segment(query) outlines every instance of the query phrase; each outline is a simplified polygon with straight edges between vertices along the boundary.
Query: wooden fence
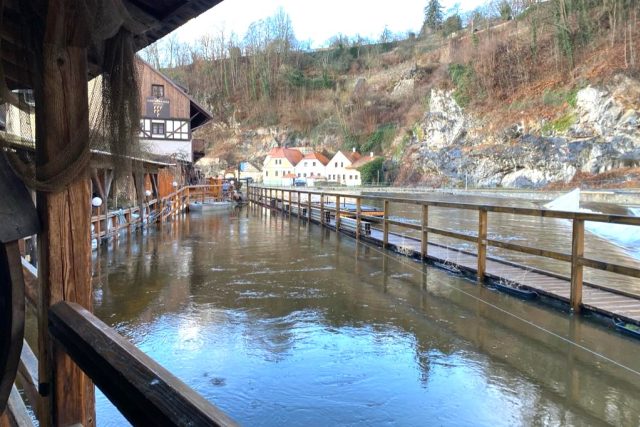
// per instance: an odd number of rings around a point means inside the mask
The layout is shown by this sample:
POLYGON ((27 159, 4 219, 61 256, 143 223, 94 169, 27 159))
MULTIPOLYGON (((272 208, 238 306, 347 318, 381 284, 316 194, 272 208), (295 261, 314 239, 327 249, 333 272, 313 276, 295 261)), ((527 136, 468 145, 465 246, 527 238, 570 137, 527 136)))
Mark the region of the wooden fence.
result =
MULTIPOLYGON (((421 258, 426 260, 429 241, 429 235, 433 234, 469 242, 476 246, 477 266, 477 281, 484 282, 487 262, 487 247, 494 247, 569 263, 571 272, 570 277, 566 278, 570 281, 570 306, 573 311, 579 312, 582 306, 583 278, 584 267, 592 268, 635 278, 640 278, 640 268, 632 267, 585 257, 585 221, 640 226, 640 218, 627 216, 562 211, 438 201, 418 200, 393 197, 357 195, 333 192, 251 186, 248 191, 249 200, 254 203, 274 207, 280 204, 286 213, 291 214, 293 205, 298 213, 314 222, 313 209, 320 211, 319 224, 326 225, 330 220, 326 213, 334 217, 335 228, 339 231, 345 231, 341 224, 346 218, 355 217, 353 233, 358 240, 362 237, 362 221, 382 226, 382 247, 389 247, 389 227, 393 225, 402 228, 417 231, 421 237, 421 258), (558 251, 536 248, 488 238, 487 234, 489 223, 488 213, 498 213, 537 217, 565 219, 572 222, 571 254, 558 251), (478 220, 478 228, 475 234, 462 233, 433 227, 429 225, 429 207, 450 208, 476 212, 478 220), (420 224, 389 219, 390 204, 399 204, 419 206, 421 211, 420 224), (383 211, 381 216, 368 215, 362 212, 362 200, 378 201, 383 205, 383 211), (340 205, 348 199, 357 206, 354 212, 346 212, 340 205), (314 196, 316 201, 312 203, 314 196)), ((624 291, 610 290, 625 295, 624 291)))

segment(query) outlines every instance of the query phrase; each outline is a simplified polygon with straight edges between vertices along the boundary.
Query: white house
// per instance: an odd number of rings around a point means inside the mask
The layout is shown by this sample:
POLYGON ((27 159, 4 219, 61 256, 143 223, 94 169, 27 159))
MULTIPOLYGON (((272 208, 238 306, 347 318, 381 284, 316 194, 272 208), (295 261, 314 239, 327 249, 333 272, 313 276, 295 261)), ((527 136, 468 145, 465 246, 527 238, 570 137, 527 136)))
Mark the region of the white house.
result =
POLYGON ((301 152, 295 149, 276 147, 271 150, 264 161, 262 175, 264 184, 269 185, 291 185, 292 180, 295 176, 295 166, 302 160, 303 156, 301 152))
POLYGON ((324 179, 326 174, 326 166, 329 162, 329 159, 321 153, 313 152, 304 156, 302 160, 295 166, 295 173, 297 178, 306 179, 307 185, 312 186, 315 181, 319 179, 324 179))
POLYGON ((357 186, 362 184, 360 172, 357 169, 378 158, 371 153, 367 156, 363 156, 354 150, 351 152, 338 151, 329 162, 326 168, 327 180, 350 186, 357 186))

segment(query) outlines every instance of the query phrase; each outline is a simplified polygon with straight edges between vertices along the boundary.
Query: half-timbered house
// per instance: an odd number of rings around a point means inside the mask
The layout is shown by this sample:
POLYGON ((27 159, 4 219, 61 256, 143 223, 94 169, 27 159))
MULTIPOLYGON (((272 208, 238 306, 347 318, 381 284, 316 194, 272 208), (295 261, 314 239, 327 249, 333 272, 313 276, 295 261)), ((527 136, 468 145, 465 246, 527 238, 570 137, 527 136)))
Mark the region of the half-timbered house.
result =
POLYGON ((140 135, 143 149, 153 154, 173 157, 177 160, 190 162, 194 162, 193 145, 193 131, 211 120, 212 116, 188 94, 186 90, 144 61, 139 60, 141 118, 140 135))

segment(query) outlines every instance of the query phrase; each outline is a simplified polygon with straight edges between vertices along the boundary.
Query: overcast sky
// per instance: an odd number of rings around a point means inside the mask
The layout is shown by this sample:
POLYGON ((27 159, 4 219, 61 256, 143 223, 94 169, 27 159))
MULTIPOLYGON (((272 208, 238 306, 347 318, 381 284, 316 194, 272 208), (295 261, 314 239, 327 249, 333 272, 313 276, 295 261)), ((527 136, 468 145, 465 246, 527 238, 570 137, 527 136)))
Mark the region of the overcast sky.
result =
MULTIPOLYGON (((215 33, 222 27, 228 34, 232 31, 242 37, 251 22, 273 15, 279 7, 283 7, 291 18, 297 40, 312 41, 313 47, 320 47, 333 36, 340 33, 350 36, 359 35, 374 39, 379 37, 386 25, 394 33, 411 31, 418 32, 423 21, 424 8, 429 0, 324 0, 320 1, 300 0, 224 0, 223 2, 175 31, 181 42, 191 42, 208 33, 215 33)), ((486 0, 468 0, 464 1, 440 0, 445 12, 457 3, 462 11, 469 11, 485 3, 486 0)))

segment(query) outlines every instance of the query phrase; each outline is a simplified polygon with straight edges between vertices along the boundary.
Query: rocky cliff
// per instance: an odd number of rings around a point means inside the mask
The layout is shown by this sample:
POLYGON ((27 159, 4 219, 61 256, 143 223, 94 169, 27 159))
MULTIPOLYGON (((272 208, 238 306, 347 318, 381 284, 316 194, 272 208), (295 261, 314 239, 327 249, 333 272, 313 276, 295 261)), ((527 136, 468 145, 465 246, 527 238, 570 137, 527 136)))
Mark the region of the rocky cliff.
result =
POLYGON ((564 114, 552 121, 522 120, 514 121, 499 132, 488 132, 488 119, 478 112, 468 113, 458 106, 450 91, 432 89, 429 108, 419 126, 415 127, 410 140, 406 145, 401 162, 408 167, 399 176, 400 181, 438 181, 458 185, 467 181, 470 186, 542 187, 550 183, 571 181, 578 172, 585 174, 599 174, 613 169, 640 166, 640 82, 623 76, 617 76, 608 84, 599 87, 587 86, 577 92, 573 106, 568 105, 564 114))

